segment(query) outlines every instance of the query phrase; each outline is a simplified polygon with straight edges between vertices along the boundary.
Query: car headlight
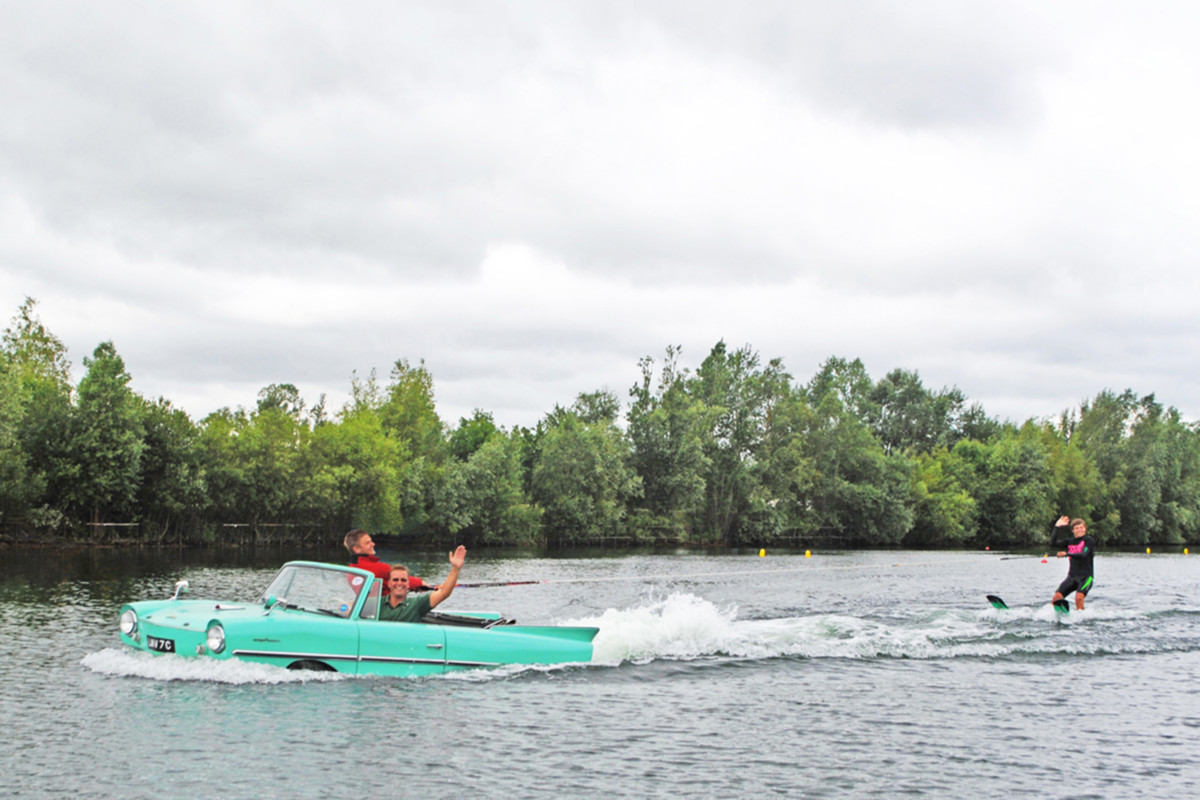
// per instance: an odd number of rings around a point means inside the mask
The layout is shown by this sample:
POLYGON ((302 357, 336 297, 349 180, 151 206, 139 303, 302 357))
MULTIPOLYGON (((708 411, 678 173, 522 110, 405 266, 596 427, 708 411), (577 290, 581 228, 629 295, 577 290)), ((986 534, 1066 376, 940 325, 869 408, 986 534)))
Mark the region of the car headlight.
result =
POLYGON ((127 609, 120 616, 119 626, 121 633, 127 636, 132 636, 137 629, 138 619, 136 612, 131 609, 127 609))
POLYGON ((208 628, 206 641, 208 648, 212 653, 217 654, 221 653, 225 648, 225 633, 222 625, 214 625, 208 628))

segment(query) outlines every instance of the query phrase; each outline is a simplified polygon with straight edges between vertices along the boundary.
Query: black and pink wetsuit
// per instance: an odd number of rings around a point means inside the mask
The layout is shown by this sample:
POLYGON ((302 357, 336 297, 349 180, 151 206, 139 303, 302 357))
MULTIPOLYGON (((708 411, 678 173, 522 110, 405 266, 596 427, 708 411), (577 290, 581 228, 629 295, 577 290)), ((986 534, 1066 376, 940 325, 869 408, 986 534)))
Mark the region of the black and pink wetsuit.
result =
MULTIPOLYGON (((1072 535, 1065 545, 1065 549, 1069 559, 1069 570, 1067 576, 1057 589, 1058 593, 1065 596, 1072 592, 1077 592, 1085 596, 1092 586, 1094 574, 1093 568, 1095 544, 1094 538, 1090 534, 1086 534, 1082 537, 1076 538, 1072 535)), ((1055 544, 1061 545, 1062 541, 1055 544)))

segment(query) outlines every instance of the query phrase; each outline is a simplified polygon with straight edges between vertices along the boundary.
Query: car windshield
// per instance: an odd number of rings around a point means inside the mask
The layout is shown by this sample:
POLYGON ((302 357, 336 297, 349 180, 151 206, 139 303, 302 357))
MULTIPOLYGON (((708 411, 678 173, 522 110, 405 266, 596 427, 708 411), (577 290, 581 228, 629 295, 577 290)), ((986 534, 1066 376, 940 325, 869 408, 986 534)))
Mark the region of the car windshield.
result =
POLYGON ((283 568, 263 593, 262 600, 272 596, 288 605, 309 611, 348 617, 365 582, 362 577, 339 569, 310 566, 289 565, 283 568))

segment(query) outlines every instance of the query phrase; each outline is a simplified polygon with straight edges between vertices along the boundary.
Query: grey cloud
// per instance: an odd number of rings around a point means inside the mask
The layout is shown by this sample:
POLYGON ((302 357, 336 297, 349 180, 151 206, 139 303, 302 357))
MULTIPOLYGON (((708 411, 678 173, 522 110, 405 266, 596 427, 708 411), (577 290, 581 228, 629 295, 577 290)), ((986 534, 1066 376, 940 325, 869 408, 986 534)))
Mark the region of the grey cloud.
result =
POLYGON ((1013 25, 995 26, 995 13, 936 4, 912 13, 887 3, 700 6, 678 15, 671 4, 625 5, 585 4, 568 12, 556 4, 481 5, 457 12, 441 4, 368 4, 336 9, 300 3, 281 14, 246 6, 158 7, 144 14, 73 3, 67 16, 30 10, 17 50, 5 93, 15 95, 26 123, 4 134, 4 165, 54 228, 71 237, 108 236, 132 254, 181 259, 197 265, 294 273, 323 269, 338 253, 401 274, 467 274, 489 241, 519 238, 594 269, 623 271, 640 279, 727 280, 730 262, 744 275, 776 280, 805 261, 821 264, 822 253, 785 249, 739 230, 719 230, 720 220, 639 219, 582 186, 528 183, 536 153, 489 140, 497 124, 511 136, 528 124, 533 147, 544 119, 521 119, 528 110, 491 105, 532 77, 578 95, 590 91, 592 58, 675 44, 696 49, 718 46, 763 66, 770 80, 783 80, 801 94, 887 122, 933 124, 961 115, 1002 117, 1013 110, 1005 105, 1039 63, 1013 46, 1013 25), (645 34, 657 25, 661 42, 645 34))
POLYGON ((903 4, 878 0, 833 3, 781 1, 738 5, 716 2, 672 6, 650 5, 646 13, 658 19, 666 32, 700 51, 719 50, 761 66, 771 79, 790 86, 802 103, 810 100, 878 124, 915 128, 952 127, 1009 129, 1022 126, 1039 105, 1036 85, 1045 72, 1060 67, 1067 57, 1057 45, 1052 22, 1037 13, 1037 6, 1015 3, 966 3, 938 0, 903 4))
MULTIPOLYGON (((553 404, 613 382, 622 397, 641 357, 683 342, 688 366, 696 366, 719 338, 750 343, 804 379, 833 351, 919 371, 933 384, 954 383, 995 412, 1021 417, 1092 393, 1111 380, 1195 407, 1187 375, 1198 345, 1182 311, 1190 294, 1194 173, 1186 159, 1130 160, 1127 152, 1191 151, 1185 131, 1151 120, 1077 154, 1074 136, 1127 113, 1084 69, 1047 92, 1071 61, 1109 48, 1152 90, 1159 37, 1185 37, 1184 11, 1145 19, 1137 37, 1123 37, 1114 4, 1084 19, 1092 4, 917 2, 665 2, 96 4, 47 1, 0 9, 0 204, 32 215, 31 231, 0 239, 0 276, 11 309, 28 293, 70 317, 94 301, 115 315, 71 325, 73 361, 113 338, 139 384, 210 400, 219 384, 238 386, 246 405, 271 381, 346 390, 354 366, 386 375, 396 358, 428 359, 442 402, 517 412, 528 425, 553 404), (493 247, 516 244, 590 281, 576 296, 539 298, 516 326, 477 296, 464 312, 437 294, 476 291, 471 279, 493 247), (320 297, 306 302, 315 319, 297 321, 276 307, 257 316, 250 290, 300 294, 315 280, 348 290, 323 320, 320 297), (793 316, 770 301, 798 283, 822 299, 793 316), (419 326, 403 324, 408 286, 437 311, 419 326), (368 303, 377 319, 355 319, 354 305, 388 291, 398 298, 395 312, 368 303), (115 327, 125 308, 161 322, 162 330, 115 327), (1060 302, 1079 308, 1066 335, 1054 316, 1060 302), (773 310, 761 316, 728 306, 730 296, 773 310), (613 304, 590 316, 562 305, 613 304), (643 292, 662 300, 649 312, 635 302, 643 292), (1070 371, 1068 386, 1046 389, 1058 371, 1070 371), (896 160, 912 157, 916 166, 887 173, 896 160)), ((1166 63, 1185 75, 1196 66, 1181 48, 1166 63)))

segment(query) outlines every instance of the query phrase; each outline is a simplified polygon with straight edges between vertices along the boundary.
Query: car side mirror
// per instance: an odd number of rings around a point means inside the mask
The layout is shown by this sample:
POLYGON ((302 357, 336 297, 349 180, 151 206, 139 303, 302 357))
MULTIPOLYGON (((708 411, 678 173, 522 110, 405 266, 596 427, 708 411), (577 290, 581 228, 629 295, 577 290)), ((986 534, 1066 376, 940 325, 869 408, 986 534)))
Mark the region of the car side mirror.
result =
POLYGON ((178 580, 174 585, 174 593, 171 599, 174 600, 178 600, 182 594, 189 590, 189 584, 187 580, 178 580))
POLYGON ((274 608, 282 604, 286 604, 286 599, 277 597, 274 595, 267 595, 263 597, 263 602, 265 609, 263 616, 270 615, 274 608))

